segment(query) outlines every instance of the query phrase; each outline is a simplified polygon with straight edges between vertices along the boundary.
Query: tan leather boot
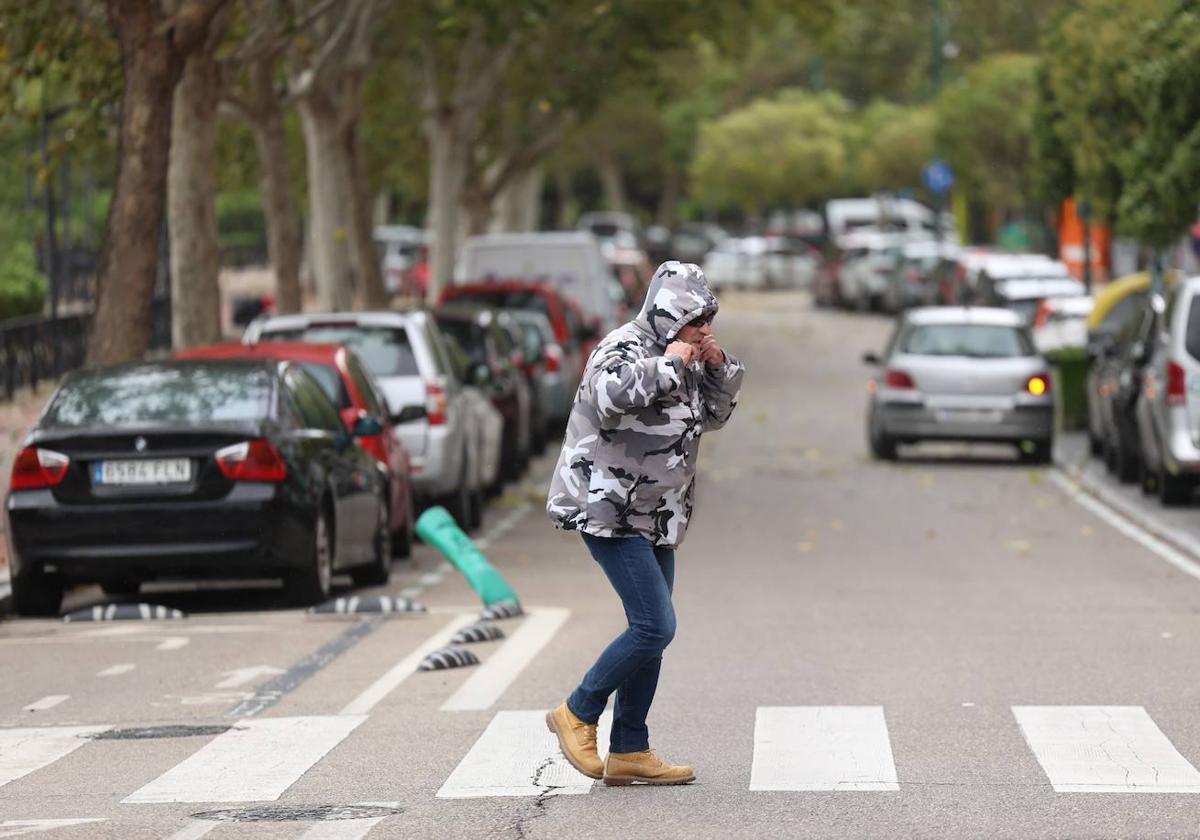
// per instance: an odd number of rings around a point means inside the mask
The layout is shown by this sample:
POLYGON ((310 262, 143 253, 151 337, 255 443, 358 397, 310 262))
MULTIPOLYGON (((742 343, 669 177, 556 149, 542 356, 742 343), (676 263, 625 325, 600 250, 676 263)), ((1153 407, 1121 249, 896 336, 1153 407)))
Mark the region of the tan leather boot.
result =
POLYGON ((696 778, 692 767, 681 765, 672 765, 662 760, 653 749, 630 753, 609 753, 605 765, 603 780, 606 785, 615 786, 643 783, 653 785, 679 785, 693 782, 696 778))
POLYGON ((575 716, 565 702, 546 714, 546 722, 550 731, 556 734, 561 749, 570 764, 581 773, 592 779, 601 779, 603 775, 603 765, 597 752, 597 727, 593 724, 586 724, 575 716))

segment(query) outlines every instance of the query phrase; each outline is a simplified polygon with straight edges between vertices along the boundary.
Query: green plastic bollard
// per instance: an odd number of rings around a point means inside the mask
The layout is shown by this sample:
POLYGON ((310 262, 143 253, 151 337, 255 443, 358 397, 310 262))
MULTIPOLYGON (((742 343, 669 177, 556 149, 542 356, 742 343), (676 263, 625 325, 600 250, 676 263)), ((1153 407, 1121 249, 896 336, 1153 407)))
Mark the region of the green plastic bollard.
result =
POLYGON ((518 601, 516 594, 502 576, 472 542, 445 508, 437 506, 426 510, 416 521, 416 532, 424 542, 437 548, 464 576, 486 606, 505 600, 518 601))

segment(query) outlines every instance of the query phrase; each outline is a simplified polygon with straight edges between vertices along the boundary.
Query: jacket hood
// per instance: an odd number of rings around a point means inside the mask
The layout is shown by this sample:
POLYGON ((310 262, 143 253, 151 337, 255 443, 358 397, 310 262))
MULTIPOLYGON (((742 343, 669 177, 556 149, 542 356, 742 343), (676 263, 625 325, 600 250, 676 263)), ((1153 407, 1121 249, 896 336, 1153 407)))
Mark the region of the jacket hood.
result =
POLYGON ((681 328, 700 315, 715 314, 718 309, 717 299, 708 286, 702 270, 696 264, 668 261, 660 265, 651 281, 642 310, 633 322, 638 329, 652 337, 658 345, 665 346, 673 340, 681 328))

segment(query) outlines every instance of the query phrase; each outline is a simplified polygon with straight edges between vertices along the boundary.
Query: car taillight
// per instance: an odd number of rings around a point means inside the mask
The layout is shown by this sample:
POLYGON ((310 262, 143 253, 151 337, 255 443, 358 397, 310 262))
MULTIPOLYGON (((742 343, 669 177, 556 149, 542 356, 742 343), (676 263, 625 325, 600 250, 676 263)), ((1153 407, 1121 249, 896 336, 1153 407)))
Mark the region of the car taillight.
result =
POLYGON ((214 454, 219 469, 225 477, 235 481, 278 482, 285 480, 287 473, 286 463, 273 444, 264 439, 255 439, 223 448, 214 454))
POLYGON ((430 425, 445 425, 447 418, 448 400, 445 393, 445 389, 439 384, 429 384, 426 389, 427 397, 427 420, 430 425))
POLYGON ((887 369, 884 374, 884 385, 889 388, 898 389, 911 389, 915 387, 915 383, 908 373, 897 369, 887 369))
POLYGON ((25 447, 18 454, 14 462, 10 483, 10 490, 40 489, 58 485, 64 479, 70 463, 69 456, 49 450, 32 447, 25 447))
POLYGON ((548 344, 545 349, 545 365, 548 372, 555 373, 560 371, 563 358, 563 352, 561 346, 557 344, 548 344))
POLYGON ((388 466, 388 457, 384 441, 383 435, 370 435, 357 438, 359 444, 362 449, 370 454, 382 465, 388 466))
POLYGON ((1167 366, 1167 376, 1166 401, 1168 406, 1183 406, 1186 401, 1186 373, 1182 366, 1172 360, 1167 366))
POLYGON ((1026 383, 1025 388, 1028 393, 1034 396, 1041 396, 1047 394, 1050 390, 1050 379, 1048 375, 1044 374, 1038 374, 1029 378, 1026 383))

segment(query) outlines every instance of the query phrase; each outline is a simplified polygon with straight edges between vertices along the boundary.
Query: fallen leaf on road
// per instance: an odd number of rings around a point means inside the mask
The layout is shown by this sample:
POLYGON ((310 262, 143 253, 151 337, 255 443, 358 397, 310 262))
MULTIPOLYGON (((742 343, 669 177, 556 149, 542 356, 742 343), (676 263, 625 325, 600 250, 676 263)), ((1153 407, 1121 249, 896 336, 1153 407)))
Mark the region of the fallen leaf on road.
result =
POLYGON ((1012 551, 1023 554, 1028 554, 1031 549, 1031 545, 1029 541, 1021 539, 1010 539, 1003 544, 1005 548, 1012 551))
POLYGON ((1035 485, 1041 484, 1043 480, 1043 476, 1041 470, 1034 470, 1030 469, 1027 474, 1029 482, 1035 485))
POLYGON ((767 423, 769 419, 769 413, 765 411, 758 411, 754 416, 755 421, 759 424, 762 425, 767 423))
POLYGON ((842 531, 844 528, 844 524, 843 520, 839 519, 835 519, 830 522, 830 528, 835 531, 842 531))
POLYGON ((937 537, 937 533, 933 529, 928 530, 926 535, 928 540, 935 540, 937 537))
POLYGON ((805 541, 797 543, 796 550, 801 553, 809 553, 815 549, 815 544, 811 542, 805 541))
POLYGON ((1080 534, 1085 537, 1090 537, 1094 535, 1094 529, 1090 526, 1085 525, 1080 528, 1080 534))

